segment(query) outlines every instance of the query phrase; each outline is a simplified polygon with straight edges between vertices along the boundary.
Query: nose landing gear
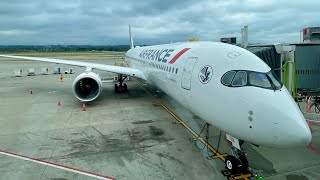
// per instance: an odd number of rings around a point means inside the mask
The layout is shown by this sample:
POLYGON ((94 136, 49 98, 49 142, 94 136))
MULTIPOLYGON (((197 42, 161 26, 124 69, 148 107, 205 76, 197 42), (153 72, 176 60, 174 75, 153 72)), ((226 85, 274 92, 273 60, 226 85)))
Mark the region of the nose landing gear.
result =
POLYGON ((231 147, 232 151, 232 154, 235 156, 229 155, 225 158, 225 162, 226 168, 229 172, 234 173, 239 173, 247 171, 248 167, 248 161, 246 157, 245 152, 234 147, 231 147))
POLYGON ((247 171, 249 166, 248 161, 246 157, 245 151, 241 149, 242 144, 243 146, 244 141, 239 140, 235 138, 228 134, 226 134, 226 137, 228 141, 229 142, 227 143, 231 145, 231 149, 232 155, 228 155, 225 159, 225 162, 226 168, 229 172, 234 173, 239 173, 247 171))

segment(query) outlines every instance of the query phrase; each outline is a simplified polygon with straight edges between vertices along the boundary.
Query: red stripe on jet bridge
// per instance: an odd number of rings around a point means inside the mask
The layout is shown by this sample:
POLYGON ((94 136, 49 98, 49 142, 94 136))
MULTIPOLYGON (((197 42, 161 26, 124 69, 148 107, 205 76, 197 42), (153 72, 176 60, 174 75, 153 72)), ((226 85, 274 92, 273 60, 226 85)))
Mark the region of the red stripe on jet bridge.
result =
POLYGON ((185 48, 183 49, 179 52, 170 60, 169 64, 172 64, 181 56, 187 51, 191 48, 185 48))

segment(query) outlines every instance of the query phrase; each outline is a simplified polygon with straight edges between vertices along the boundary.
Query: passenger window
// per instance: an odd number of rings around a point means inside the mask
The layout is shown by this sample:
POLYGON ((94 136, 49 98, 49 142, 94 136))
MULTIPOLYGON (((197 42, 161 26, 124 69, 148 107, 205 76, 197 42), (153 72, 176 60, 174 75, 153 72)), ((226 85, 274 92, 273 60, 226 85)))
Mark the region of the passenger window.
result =
POLYGON ((169 69, 169 72, 171 72, 171 66, 169 69))
POLYGON ((236 72, 234 71, 230 71, 226 73, 225 73, 222 78, 221 80, 222 84, 229 86, 230 85, 233 78, 236 72))
POLYGON ((249 82, 251 85, 265 88, 271 88, 271 84, 266 74, 263 73, 251 72, 249 74, 249 82))
POLYGON ((176 75, 178 72, 178 68, 176 68, 176 75))
POLYGON ((245 86, 247 83, 247 73, 244 71, 238 71, 234 78, 232 82, 232 86, 237 86, 237 87, 241 86, 245 86))
POLYGON ((172 73, 174 73, 174 68, 172 68, 172 73))

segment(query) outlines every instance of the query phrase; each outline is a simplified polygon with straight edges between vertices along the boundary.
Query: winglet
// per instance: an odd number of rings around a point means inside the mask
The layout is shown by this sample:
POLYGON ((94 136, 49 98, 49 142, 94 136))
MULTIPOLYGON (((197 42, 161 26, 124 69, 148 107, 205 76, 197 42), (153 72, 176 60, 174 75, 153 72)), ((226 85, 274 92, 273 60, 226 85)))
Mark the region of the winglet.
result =
POLYGON ((129 30, 130 44, 130 48, 134 48, 132 35, 131 34, 131 27, 129 23, 129 30))

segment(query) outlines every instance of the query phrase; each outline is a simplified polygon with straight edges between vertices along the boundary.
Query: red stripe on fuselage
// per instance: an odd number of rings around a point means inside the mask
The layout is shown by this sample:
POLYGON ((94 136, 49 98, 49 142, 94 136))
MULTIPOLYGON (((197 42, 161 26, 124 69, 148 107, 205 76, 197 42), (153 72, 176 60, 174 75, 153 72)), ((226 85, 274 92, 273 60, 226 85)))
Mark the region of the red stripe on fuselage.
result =
POLYGON ((169 64, 173 64, 177 59, 187 51, 191 48, 185 48, 183 49, 179 52, 170 60, 169 64))

